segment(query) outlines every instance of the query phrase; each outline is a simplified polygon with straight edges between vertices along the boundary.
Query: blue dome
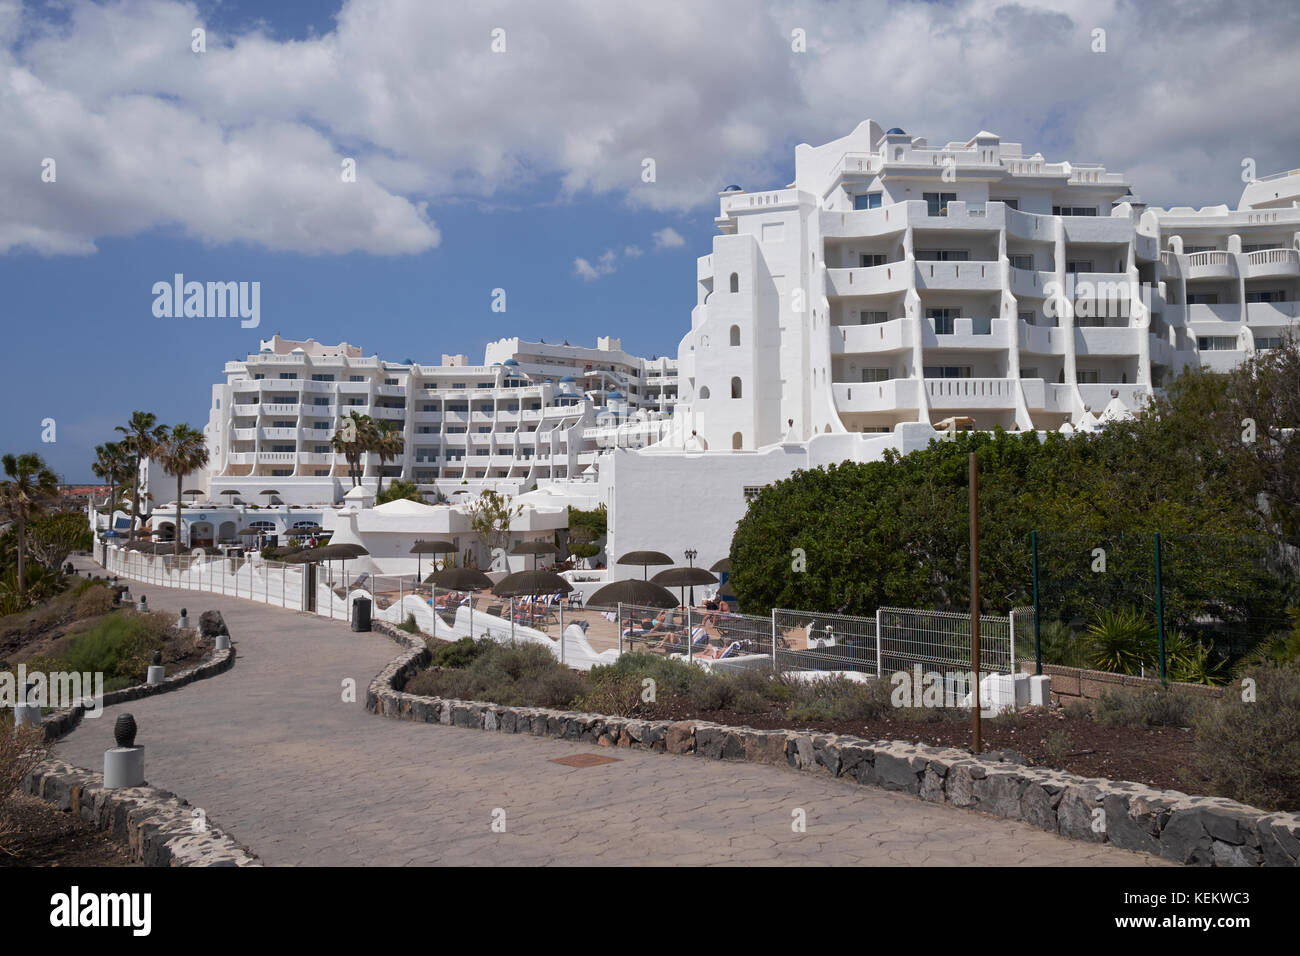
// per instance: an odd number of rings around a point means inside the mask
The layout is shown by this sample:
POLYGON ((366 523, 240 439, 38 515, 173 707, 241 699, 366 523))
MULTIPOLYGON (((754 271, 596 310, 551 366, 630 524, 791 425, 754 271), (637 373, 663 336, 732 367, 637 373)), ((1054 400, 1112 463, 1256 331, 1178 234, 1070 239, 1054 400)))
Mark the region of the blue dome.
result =
POLYGON ((903 129, 896 127, 888 129, 886 135, 906 135, 903 129))
POLYGON ((725 187, 724 192, 743 191, 741 186, 733 184, 725 187))
POLYGON ((503 364, 506 366, 517 366, 519 363, 512 358, 506 360, 503 364))
POLYGON ((561 384, 567 383, 571 383, 575 382, 575 378, 572 376, 565 376, 560 379, 561 384))
POLYGON ((615 391, 608 394, 607 398, 611 400, 618 399, 623 399, 624 397, 622 393, 618 391, 615 391))

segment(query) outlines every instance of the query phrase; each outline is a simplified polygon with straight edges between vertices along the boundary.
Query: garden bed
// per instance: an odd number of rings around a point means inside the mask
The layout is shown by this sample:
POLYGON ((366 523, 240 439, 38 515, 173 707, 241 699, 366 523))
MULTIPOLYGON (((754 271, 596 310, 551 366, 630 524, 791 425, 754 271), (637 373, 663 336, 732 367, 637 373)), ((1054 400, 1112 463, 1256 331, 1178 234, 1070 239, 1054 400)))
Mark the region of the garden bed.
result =
POLYGON ((37 797, 19 793, 6 800, 6 818, 17 831, 0 851, 0 867, 127 867, 141 865, 132 860, 129 851, 109 833, 102 831, 69 812, 60 809, 37 797))

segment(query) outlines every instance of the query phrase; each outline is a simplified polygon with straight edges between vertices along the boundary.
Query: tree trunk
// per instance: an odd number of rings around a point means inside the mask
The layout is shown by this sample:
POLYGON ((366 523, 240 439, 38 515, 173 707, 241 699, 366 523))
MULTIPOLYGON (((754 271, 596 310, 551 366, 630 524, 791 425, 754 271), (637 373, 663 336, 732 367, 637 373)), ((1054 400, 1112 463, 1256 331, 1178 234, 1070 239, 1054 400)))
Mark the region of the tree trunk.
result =
POLYGON ((136 533, 136 528, 138 517, 139 494, 138 492, 140 456, 137 454, 134 459, 134 472, 132 486, 131 519, 128 537, 130 541, 135 539, 136 533))
POLYGON ((23 516, 19 515, 16 520, 17 568, 17 580, 19 598, 25 597, 25 549, 26 545, 25 538, 25 520, 23 516))
POLYGON ((179 473, 177 474, 177 493, 176 516, 174 532, 174 555, 177 559, 177 566, 179 567, 180 546, 181 542, 182 498, 182 483, 184 475, 179 473))

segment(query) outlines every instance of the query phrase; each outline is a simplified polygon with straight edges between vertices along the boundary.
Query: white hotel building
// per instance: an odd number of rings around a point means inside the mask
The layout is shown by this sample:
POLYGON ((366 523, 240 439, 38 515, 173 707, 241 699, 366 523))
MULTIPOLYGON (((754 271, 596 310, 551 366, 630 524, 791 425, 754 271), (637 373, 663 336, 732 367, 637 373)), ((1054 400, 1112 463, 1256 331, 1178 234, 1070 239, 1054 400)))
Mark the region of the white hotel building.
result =
POLYGON ((373 488, 380 475, 412 481, 431 496, 495 487, 515 494, 539 482, 595 479, 594 463, 602 447, 637 447, 658 439, 666 429, 676 400, 675 362, 669 359, 645 360, 622 351, 619 339, 600 338, 596 349, 505 339, 488 345, 483 365, 470 365, 465 355, 443 355, 441 366, 386 361, 345 343, 333 346, 276 337, 262 341, 259 352, 225 366, 225 381, 213 386, 210 418, 205 430, 211 461, 207 475, 211 496, 231 489, 253 503, 261 490, 272 485, 287 504, 332 504, 351 487, 346 460, 333 450, 329 441, 352 411, 392 423, 403 434, 405 453, 382 464, 375 454, 362 455, 363 482, 373 488))
POLYGON ((750 493, 794 470, 843 460, 874 461, 888 448, 924 448, 941 422, 980 429, 1034 430, 1091 429, 1102 413, 1123 414, 1190 365, 1226 368, 1276 343, 1295 325, 1300 294, 1300 170, 1248 184, 1237 207, 1147 209, 1123 175, 1096 165, 1051 162, 989 132, 942 145, 867 121, 844 138, 819 147, 797 146, 795 181, 785 188, 751 193, 734 186, 723 191, 712 252, 697 261, 697 305, 679 349, 680 401, 669 439, 641 453, 616 452, 600 473, 611 516, 611 550, 696 548, 704 565, 724 554, 750 493))

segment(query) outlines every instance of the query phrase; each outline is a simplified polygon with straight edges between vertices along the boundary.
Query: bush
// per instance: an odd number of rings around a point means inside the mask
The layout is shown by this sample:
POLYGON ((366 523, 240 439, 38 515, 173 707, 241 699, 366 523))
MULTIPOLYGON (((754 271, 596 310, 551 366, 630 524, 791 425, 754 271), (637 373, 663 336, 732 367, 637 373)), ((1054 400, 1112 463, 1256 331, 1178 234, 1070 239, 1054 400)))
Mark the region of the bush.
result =
POLYGON ((431 649, 430 667, 455 668, 466 668, 481 654, 489 651, 496 643, 490 639, 484 638, 476 640, 468 636, 451 643, 442 645, 431 649))
POLYGON ((596 666, 589 672, 587 681, 588 689, 577 701, 575 706, 581 710, 624 717, 655 717, 661 712, 657 692, 648 699, 642 677, 629 671, 622 671, 613 666, 596 666))
POLYGON ((1113 673, 1132 675, 1139 674, 1144 664, 1150 664, 1157 656, 1155 628, 1134 608, 1104 609, 1087 628, 1085 639, 1089 662, 1096 669, 1113 673))
MULTIPOLYGON (((672 696, 686 696, 696 684, 703 681, 710 675, 700 666, 653 653, 624 653, 609 669, 636 677, 639 681, 648 678, 653 679, 656 696, 662 700, 672 696)), ((593 674, 598 670, 593 668, 593 674)))
POLYGON ((1171 688, 1157 688, 1149 691, 1137 692, 1103 692, 1096 701, 1094 716, 1100 723, 1116 727, 1151 727, 1156 726, 1191 727, 1201 702, 1190 694, 1171 688))
POLYGON ((1213 791, 1265 810, 1300 810, 1300 664, 1257 666, 1243 675, 1253 681, 1253 700, 1242 700, 1243 694, 1229 693, 1214 707, 1206 708, 1194 723, 1200 765, 1212 781, 1213 791))
MULTIPOLYGON (((1069 625, 1061 621, 1046 621, 1040 627, 1041 654, 1043 663, 1067 667, 1086 668, 1090 665, 1084 640, 1074 634, 1069 625)), ((1022 651, 1017 656, 1022 659, 1027 659, 1032 652, 1032 641, 1029 653, 1022 651)), ((1017 650, 1021 650, 1019 644, 1017 650)))
POLYGON ((584 690, 583 678, 558 662, 549 649, 539 644, 512 643, 500 644, 490 640, 470 641, 466 638, 442 649, 445 659, 472 653, 472 658, 466 666, 424 670, 410 679, 403 690, 412 694, 489 701, 505 705, 571 706, 584 690))
POLYGON ((103 618, 90 629, 75 637, 61 658, 62 670, 82 672, 103 672, 106 681, 116 678, 140 678, 144 676, 154 651, 164 648, 162 636, 170 622, 170 615, 163 613, 144 614, 122 613, 103 618))
POLYGON ((408 613, 405 619, 398 627, 405 632, 413 634, 419 633, 419 628, 413 613, 408 613))
POLYGON ((5 805, 29 772, 46 757, 49 747, 45 742, 43 729, 29 725, 24 725, 13 732, 8 725, 0 729, 0 846, 18 830, 17 826, 8 821, 5 805))
POLYGON ((841 674, 804 681, 785 678, 789 683, 792 700, 788 713, 791 720, 808 722, 823 721, 854 721, 875 719, 893 714, 897 711, 891 700, 892 687, 891 682, 877 679, 864 682, 853 681, 841 674))
POLYGON ((108 587, 95 582, 96 586, 85 588, 77 600, 74 615, 76 620, 99 617, 110 612, 114 605, 114 595, 108 587))

